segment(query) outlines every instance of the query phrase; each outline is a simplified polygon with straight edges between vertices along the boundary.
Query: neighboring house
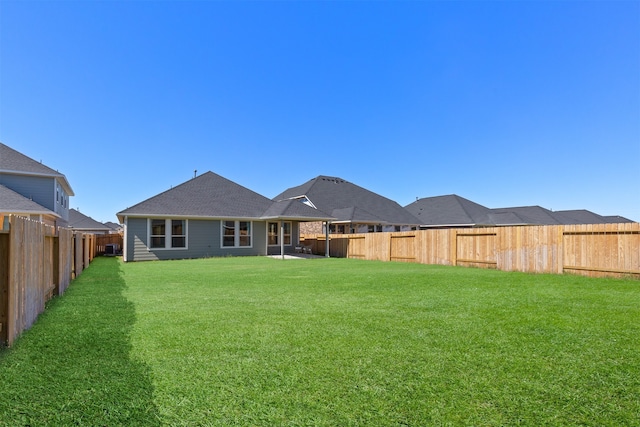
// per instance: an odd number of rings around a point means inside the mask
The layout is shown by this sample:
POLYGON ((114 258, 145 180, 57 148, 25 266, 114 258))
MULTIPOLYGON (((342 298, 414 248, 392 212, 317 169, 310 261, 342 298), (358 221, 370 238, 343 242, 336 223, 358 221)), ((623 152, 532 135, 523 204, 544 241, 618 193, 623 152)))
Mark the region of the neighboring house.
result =
POLYGON ((532 225, 558 225, 581 224, 597 224, 617 222, 632 222, 624 217, 605 217, 586 210, 552 211, 539 206, 528 206, 491 209, 456 195, 447 195, 419 199, 404 208, 420 220, 420 228, 469 227, 532 225))
POLYGON ((24 209, 24 201, 18 201, 13 195, 10 199, 15 201, 17 205, 8 205, 9 199, 3 201, 1 213, 14 213, 29 214, 30 218, 55 226, 67 226, 69 217, 69 200, 74 194, 72 188, 64 175, 40 162, 34 160, 0 142, 0 185, 18 194, 42 208, 38 208, 32 205, 30 209, 25 212, 16 212, 24 209))
MULTIPOLYGON (((4 217, 10 215, 16 215, 32 219, 49 224, 54 224, 59 219, 59 215, 54 212, 49 210, 16 192, 0 184, 0 217, 4 217)), ((3 229, 3 219, 0 223, 0 229, 3 229)))
POLYGON ((419 199, 405 207, 406 210, 418 219, 421 228, 464 227, 476 227, 493 225, 490 209, 457 195, 446 195, 419 199))
MULTIPOLYGON (((417 219, 396 202, 337 177, 319 176, 301 185, 287 189, 273 199, 277 201, 288 200, 298 200, 309 206, 328 213, 335 218, 330 225, 330 232, 339 234, 390 231, 402 231, 416 229, 419 224, 417 219)), ((319 226, 313 232, 320 233, 325 231, 319 226)))
POLYGON ((123 233, 124 230, 122 225, 109 221, 104 223, 105 226, 109 227, 111 235, 112 234, 118 234, 123 233))
POLYGON ((69 222, 68 227, 76 231, 84 233, 101 234, 109 234, 112 229, 104 224, 97 221, 88 216, 85 215, 75 209, 69 209, 69 222))
POLYGON ((299 221, 331 221, 333 217, 296 201, 275 202, 257 193, 212 172, 208 172, 117 213, 117 217, 124 226, 124 237, 123 260, 130 261, 208 257, 280 254, 294 251, 299 242, 298 225, 299 221))

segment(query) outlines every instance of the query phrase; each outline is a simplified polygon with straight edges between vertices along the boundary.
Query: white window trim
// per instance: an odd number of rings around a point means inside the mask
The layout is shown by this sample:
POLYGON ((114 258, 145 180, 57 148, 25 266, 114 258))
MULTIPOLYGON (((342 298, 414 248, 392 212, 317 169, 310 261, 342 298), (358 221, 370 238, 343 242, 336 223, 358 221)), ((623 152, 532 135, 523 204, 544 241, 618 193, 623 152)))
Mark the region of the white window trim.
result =
POLYGON ((253 221, 243 220, 220 220, 220 249, 231 249, 229 248, 237 249, 246 249, 253 248, 254 239, 253 238, 253 234, 254 228, 253 221), (234 235, 234 246, 224 246, 224 224, 228 221, 234 221, 235 225, 234 225, 236 232, 234 235), (246 246, 239 246, 240 240, 239 226, 240 222, 249 222, 250 231, 249 236, 251 245, 246 246))
POLYGON ((172 218, 147 218, 147 244, 148 250, 152 251, 179 250, 188 250, 189 243, 188 240, 188 219, 172 218), (171 246, 172 237, 171 222, 173 219, 177 220, 181 220, 185 222, 185 228, 184 232, 185 240, 185 247, 175 247, 175 248, 171 246), (165 247, 151 247, 152 235, 152 220, 165 220, 165 247))

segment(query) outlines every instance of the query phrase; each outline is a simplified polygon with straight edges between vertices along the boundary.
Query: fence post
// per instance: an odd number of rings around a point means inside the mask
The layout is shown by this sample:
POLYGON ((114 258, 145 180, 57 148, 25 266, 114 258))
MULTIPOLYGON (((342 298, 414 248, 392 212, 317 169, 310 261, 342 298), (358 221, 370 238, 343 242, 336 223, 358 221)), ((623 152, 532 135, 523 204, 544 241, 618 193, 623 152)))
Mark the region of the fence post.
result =
POLYGON ((455 266, 457 265, 457 238, 458 230, 456 229, 451 229, 450 232, 450 260, 452 265, 455 266))

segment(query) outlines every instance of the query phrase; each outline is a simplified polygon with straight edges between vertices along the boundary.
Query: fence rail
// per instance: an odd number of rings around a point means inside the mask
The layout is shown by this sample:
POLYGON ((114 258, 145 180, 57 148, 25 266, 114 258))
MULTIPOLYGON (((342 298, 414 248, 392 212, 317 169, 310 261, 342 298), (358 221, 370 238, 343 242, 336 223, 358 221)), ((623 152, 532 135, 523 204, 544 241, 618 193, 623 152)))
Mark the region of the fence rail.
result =
POLYGON ((68 287, 72 279, 77 276, 87 267, 94 256, 94 235, 77 233, 65 228, 57 228, 24 218, 15 216, 9 216, 0 230, 0 345, 6 344, 10 346, 23 331, 31 327, 39 315, 44 311, 45 303, 55 295, 61 295, 68 287))
MULTIPOLYGON (((640 223, 623 223, 617 224, 538 226, 440 229, 393 233, 374 233, 339 235, 330 235, 329 250, 330 256, 373 260, 468 266, 513 271, 562 274, 566 272, 597 277, 631 277, 640 278, 640 223)), ((322 235, 302 235, 305 244, 312 246, 313 253, 325 254, 326 237, 322 235)))

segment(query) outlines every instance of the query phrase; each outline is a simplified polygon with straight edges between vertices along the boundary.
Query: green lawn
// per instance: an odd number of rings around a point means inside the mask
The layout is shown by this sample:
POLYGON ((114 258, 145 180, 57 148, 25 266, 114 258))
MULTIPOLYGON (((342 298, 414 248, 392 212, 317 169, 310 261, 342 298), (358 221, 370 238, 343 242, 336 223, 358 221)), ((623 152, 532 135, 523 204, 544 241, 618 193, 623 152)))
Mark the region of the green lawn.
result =
POLYGON ((124 264, 115 258, 97 258, 62 298, 54 298, 33 328, 25 333, 10 350, 0 350, 0 426, 117 426, 424 426, 573 425, 606 426, 640 425, 640 281, 634 280, 592 279, 574 276, 533 275, 474 269, 338 259, 278 260, 267 258, 228 258, 124 264))

